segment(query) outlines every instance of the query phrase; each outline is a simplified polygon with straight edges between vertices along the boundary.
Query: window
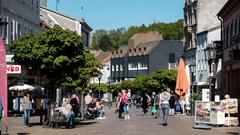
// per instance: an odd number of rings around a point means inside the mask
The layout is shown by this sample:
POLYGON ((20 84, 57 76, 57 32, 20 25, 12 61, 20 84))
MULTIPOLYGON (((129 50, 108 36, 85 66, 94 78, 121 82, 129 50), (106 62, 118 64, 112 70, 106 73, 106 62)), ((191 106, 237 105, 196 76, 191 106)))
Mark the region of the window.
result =
POLYGON ((120 71, 123 71, 123 66, 124 65, 120 64, 120 71))
POLYGON ((238 31, 240 35, 240 15, 238 18, 238 31))
POLYGON ((115 67, 116 66, 112 65, 112 71, 115 71, 115 67))
POLYGON ((119 65, 116 65, 116 71, 119 71, 119 65))
POLYGON ((233 34, 233 22, 231 22, 230 27, 230 38, 233 34))
POLYGON ((235 28, 234 33, 235 34, 237 34, 237 24, 238 20, 236 18, 234 28, 235 28))
POLYGON ((139 62, 138 65, 139 68, 137 69, 148 69, 147 64, 146 62, 139 62))
POLYGON ((225 37, 226 39, 226 43, 225 41, 226 46, 224 47, 228 47, 229 35, 229 26, 227 26, 226 31, 225 37))
POLYGON ((18 24, 19 23, 15 22, 15 27, 14 34, 15 40, 18 36, 18 24))
POLYGON ((38 0, 36 0, 36 9, 39 9, 39 4, 38 0))
POLYGON ((20 37, 21 35, 21 25, 22 24, 18 23, 17 30, 17 37, 20 37))
POLYGON ((169 63, 175 63, 176 62, 175 59, 175 53, 170 53, 169 56, 169 63))
POLYGON ((128 66, 129 70, 137 70, 138 66, 138 64, 136 63, 129 63, 128 66))
POLYGON ((10 44, 14 39, 14 23, 15 22, 11 21, 10 26, 10 44))

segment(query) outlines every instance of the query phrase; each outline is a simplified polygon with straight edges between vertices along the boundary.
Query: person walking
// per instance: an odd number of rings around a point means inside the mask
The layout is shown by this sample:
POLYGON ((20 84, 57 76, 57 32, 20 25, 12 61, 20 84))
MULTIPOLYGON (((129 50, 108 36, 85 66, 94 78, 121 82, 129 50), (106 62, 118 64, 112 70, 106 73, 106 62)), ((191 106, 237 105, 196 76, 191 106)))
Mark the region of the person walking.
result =
POLYGON ((79 99, 76 94, 73 94, 70 100, 70 103, 72 107, 73 112, 75 117, 79 114, 79 99))
POLYGON ((117 98, 116 96, 116 101, 115 101, 117 109, 117 111, 114 111, 119 113, 118 117, 121 119, 122 117, 123 119, 122 114, 124 111, 123 107, 124 109, 124 103, 123 105, 121 98, 122 94, 123 93, 119 92, 117 98))
POLYGON ((141 100, 142 102, 142 107, 144 115, 146 115, 147 111, 148 111, 149 101, 149 97, 147 93, 145 93, 141 100))
POLYGON ((158 93, 155 97, 154 102, 155 100, 154 104, 155 103, 156 112, 155 116, 156 120, 158 118, 160 118, 160 113, 161 105, 159 104, 160 100, 160 93, 158 93))
POLYGON ((154 116, 156 113, 155 98, 156 94, 155 92, 152 92, 151 99, 151 114, 154 116))
POLYGON ((120 103, 122 105, 119 105, 123 107, 124 117, 124 119, 128 119, 128 113, 127 115, 128 111, 127 108, 128 110, 127 105, 127 94, 126 90, 122 90, 122 92, 120 100, 121 100, 120 103))
POLYGON ((162 124, 163 126, 167 126, 169 124, 167 123, 169 112, 169 106, 170 92, 169 94, 170 90, 169 88, 167 89, 163 92, 161 93, 160 98, 160 102, 162 109, 163 115, 163 119, 162 124))
POLYGON ((131 95, 131 90, 130 89, 127 91, 125 91, 126 96, 127 100, 126 104, 125 105, 125 119, 130 119, 130 115, 129 114, 132 100, 131 95))
POLYGON ((136 115, 140 114, 141 112, 141 96, 137 96, 135 100, 136 104, 136 115))
POLYGON ((29 127, 30 117, 30 112, 32 108, 32 103, 30 99, 30 95, 28 94, 26 94, 26 97, 25 95, 22 101, 22 106, 24 113, 24 125, 25 129, 27 127, 29 127))
POLYGON ((41 109, 40 120, 40 124, 41 124, 45 122, 46 122, 47 118, 47 114, 48 104, 49 103, 48 98, 44 95, 41 101, 41 109))
POLYGON ((171 91, 170 94, 169 106, 170 106, 169 114, 170 116, 174 116, 175 110, 174 112, 175 104, 175 97, 173 91, 171 91))

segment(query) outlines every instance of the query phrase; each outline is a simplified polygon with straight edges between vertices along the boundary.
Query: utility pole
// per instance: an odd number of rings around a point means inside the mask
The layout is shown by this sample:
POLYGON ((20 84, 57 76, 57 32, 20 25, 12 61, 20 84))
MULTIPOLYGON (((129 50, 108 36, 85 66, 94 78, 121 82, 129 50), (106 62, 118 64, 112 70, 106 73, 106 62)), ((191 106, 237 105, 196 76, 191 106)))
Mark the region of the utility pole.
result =
POLYGON ((56 0, 56 11, 58 11, 58 5, 60 2, 60 0, 56 0))

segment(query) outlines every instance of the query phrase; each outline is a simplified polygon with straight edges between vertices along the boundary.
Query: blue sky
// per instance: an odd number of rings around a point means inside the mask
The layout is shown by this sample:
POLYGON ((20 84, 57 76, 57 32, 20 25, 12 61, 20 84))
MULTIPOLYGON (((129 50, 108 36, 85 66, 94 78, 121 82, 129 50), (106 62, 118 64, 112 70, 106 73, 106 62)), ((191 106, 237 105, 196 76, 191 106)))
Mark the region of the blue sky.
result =
MULTIPOLYGON (((131 26, 138 26, 143 24, 148 25, 154 22, 174 22, 179 19, 183 18, 183 12, 184 0, 59 0, 60 2, 58 5, 58 12, 62 13, 68 16, 78 19, 84 18, 87 23, 94 29, 92 30, 100 29, 104 29, 108 30, 115 29, 122 27, 127 28, 131 26), (80 8, 83 7, 83 9, 80 8)), ((51 10, 56 10, 56 0, 48 0, 48 8, 53 9, 51 10)))

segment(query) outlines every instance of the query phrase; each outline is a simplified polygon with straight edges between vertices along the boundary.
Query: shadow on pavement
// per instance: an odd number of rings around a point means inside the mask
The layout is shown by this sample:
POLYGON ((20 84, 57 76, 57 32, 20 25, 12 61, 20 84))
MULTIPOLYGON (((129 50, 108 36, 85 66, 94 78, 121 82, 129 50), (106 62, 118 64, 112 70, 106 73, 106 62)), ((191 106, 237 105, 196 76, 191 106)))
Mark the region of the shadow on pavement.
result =
POLYGON ((77 123, 80 125, 91 125, 99 122, 89 121, 82 121, 77 123))
POLYGON ((240 132, 227 132, 227 135, 240 135, 240 132))
POLYGON ((29 133, 17 133, 17 135, 27 135, 31 133, 29 133))

